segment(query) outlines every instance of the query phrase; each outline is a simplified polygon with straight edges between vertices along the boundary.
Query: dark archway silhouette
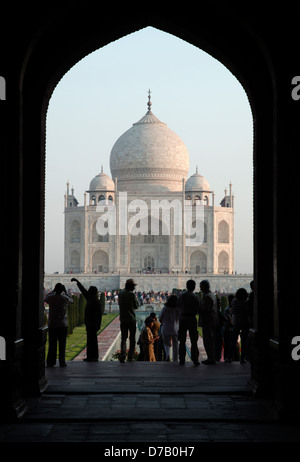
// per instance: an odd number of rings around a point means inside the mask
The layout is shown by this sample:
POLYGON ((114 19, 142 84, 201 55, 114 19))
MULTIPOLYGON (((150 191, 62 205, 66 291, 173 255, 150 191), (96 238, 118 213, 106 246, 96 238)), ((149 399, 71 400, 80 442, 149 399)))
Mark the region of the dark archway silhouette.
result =
MULTIPOLYGON (((295 115, 299 115, 291 98, 284 99, 278 88, 290 92, 290 81, 294 71, 285 54, 285 64, 290 74, 284 78, 274 60, 276 47, 271 42, 260 21, 256 27, 257 11, 240 7, 239 13, 224 3, 217 8, 206 3, 199 14, 182 7, 179 12, 137 12, 135 8, 121 5, 115 12, 112 6, 106 6, 102 15, 95 14, 93 3, 80 1, 56 7, 49 3, 36 12, 35 21, 26 21, 28 14, 25 10, 20 26, 20 38, 18 52, 9 51, 4 58, 7 88, 7 113, 1 113, 5 138, 1 145, 6 161, 6 179, 3 186, 10 192, 10 204, 5 205, 6 219, 13 225, 5 234, 7 246, 5 257, 10 273, 8 289, 12 296, 11 309, 3 314, 0 334, 7 338, 7 347, 11 363, 22 370, 22 378, 15 387, 25 393, 39 393, 45 384, 43 353, 45 334, 43 327, 44 213, 46 116, 49 99, 59 80, 72 66, 88 54, 113 41, 149 25, 174 35, 205 51, 224 64, 241 83, 248 96, 253 116, 254 150, 254 237, 255 323, 253 332, 254 348, 252 371, 252 382, 258 390, 275 395, 282 405, 288 407, 287 398, 280 394, 283 377, 279 378, 281 370, 288 368, 290 377, 294 377, 295 363, 291 363, 289 346, 292 335, 297 335, 296 310, 290 305, 285 312, 287 301, 281 294, 288 281, 284 268, 288 260, 286 254, 292 251, 294 231, 290 231, 290 240, 278 225, 286 214, 292 211, 291 205, 285 203, 285 212, 281 208, 283 200, 278 193, 278 170, 288 173, 284 158, 286 145, 290 159, 300 146, 296 136, 295 115), (14 188, 10 187, 12 175, 17 179, 14 188), (290 320, 285 319, 288 311, 290 320)), ((7 7, 9 16, 14 17, 13 11, 7 7)))

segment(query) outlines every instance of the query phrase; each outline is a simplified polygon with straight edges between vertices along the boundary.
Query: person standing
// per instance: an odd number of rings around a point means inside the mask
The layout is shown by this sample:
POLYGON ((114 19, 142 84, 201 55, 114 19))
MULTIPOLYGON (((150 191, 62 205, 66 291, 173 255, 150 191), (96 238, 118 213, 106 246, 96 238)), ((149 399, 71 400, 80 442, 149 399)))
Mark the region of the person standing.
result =
POLYGON ((248 305, 248 292, 243 288, 238 289, 232 302, 233 327, 230 348, 228 356, 225 360, 227 362, 231 362, 233 356, 236 343, 239 335, 241 339, 241 355, 240 362, 245 364, 246 351, 249 328, 248 305))
MULTIPOLYGON (((255 284, 253 279, 250 283, 250 285, 251 291, 248 298, 248 314, 249 326, 249 330, 253 328, 254 326, 254 296, 255 284)), ((246 359, 250 361, 251 361, 252 347, 253 340, 251 335, 248 335, 247 341, 246 352, 246 359)))
POLYGON ((161 312, 159 316, 159 320, 161 323, 161 331, 163 338, 163 343, 167 361, 170 360, 170 348, 172 343, 172 357, 173 361, 178 361, 178 335, 179 325, 180 311, 178 305, 178 300, 176 295, 171 295, 163 307, 161 312))
POLYGON ((160 322, 158 321, 156 313, 152 312, 151 311, 150 316, 153 320, 154 321, 152 329, 153 337, 155 339, 154 344, 154 352, 156 360, 157 362, 158 358, 158 347, 159 337, 158 333, 160 329, 160 322))
POLYGON ((154 319, 150 316, 145 319, 145 325, 141 331, 141 333, 140 337, 143 350, 143 360, 145 361, 156 362, 156 359, 154 351, 154 343, 156 339, 153 335, 153 331, 152 331, 154 323, 154 319))
POLYGON ((57 349, 57 341, 59 345, 59 361, 60 367, 66 366, 65 357, 66 340, 68 327, 67 306, 73 303, 73 298, 68 295, 65 286, 60 283, 57 283, 53 291, 46 296, 44 300, 45 303, 49 304, 48 332, 49 336, 49 345, 47 357, 47 366, 52 367, 56 365, 57 349))
POLYGON ((215 335, 216 329, 218 325, 218 313, 217 302, 216 298, 210 289, 210 284, 208 280, 204 280, 200 282, 200 289, 203 295, 203 298, 201 302, 201 318, 202 322, 203 342, 206 351, 207 357, 206 361, 202 361, 203 364, 210 365, 216 364, 215 351, 215 335))
POLYGON ((248 314, 249 324, 249 328, 252 328, 253 326, 254 307, 254 288, 255 288, 254 284, 254 280, 253 279, 250 283, 251 292, 250 292, 248 300, 248 314))
POLYGON ((87 339, 87 357, 84 359, 87 361, 98 361, 99 355, 97 334, 101 326, 103 310, 100 303, 98 296, 98 290, 96 286, 90 286, 88 290, 84 288, 84 287, 76 278, 72 278, 71 281, 76 282, 79 289, 85 298, 87 302, 85 309, 85 314, 84 319, 86 327, 87 339))
POLYGON ((120 362, 124 363, 126 356, 126 344, 129 332, 129 344, 128 360, 132 361, 135 349, 136 321, 136 317, 135 312, 139 307, 137 299, 133 292, 136 286, 136 285, 133 279, 128 279, 125 284, 125 288, 121 291, 120 290, 118 301, 119 302, 120 316, 121 342, 121 349, 120 362))
POLYGON ((186 284, 187 291, 186 291, 179 295, 178 301, 178 305, 180 309, 180 315, 178 336, 179 344, 179 354, 180 364, 185 364, 186 346, 186 341, 187 331, 189 333, 191 344, 191 358, 194 364, 195 365, 199 365, 199 352, 197 344, 198 338, 197 320, 195 316, 199 313, 200 307, 200 299, 194 292, 196 285, 195 280, 188 280, 186 284))
POLYGON ((225 309, 224 312, 225 320, 226 320, 223 327, 224 343, 224 359, 228 358, 231 340, 232 331, 233 327, 232 316, 232 308, 231 306, 233 298, 234 300, 234 296, 235 295, 231 294, 228 297, 228 305, 225 309))

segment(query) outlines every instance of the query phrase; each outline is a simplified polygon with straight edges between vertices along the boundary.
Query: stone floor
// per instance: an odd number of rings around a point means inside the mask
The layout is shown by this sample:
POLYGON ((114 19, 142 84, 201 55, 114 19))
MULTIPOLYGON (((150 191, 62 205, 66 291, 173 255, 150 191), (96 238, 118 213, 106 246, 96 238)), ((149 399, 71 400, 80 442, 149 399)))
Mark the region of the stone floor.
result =
MULTIPOLYGON (((190 361, 183 365, 173 362, 124 362, 100 361, 92 364, 78 359, 69 363, 66 368, 55 367, 46 370, 48 386, 42 396, 28 400, 28 411, 21 421, 0 425, 0 443, 13 443, 94 442, 101 443, 102 451, 112 451, 112 448, 132 448, 144 443, 140 455, 144 455, 153 447, 180 447, 191 446, 201 452, 201 443, 279 443, 300 443, 300 426, 281 424, 276 421, 271 400, 254 398, 249 387, 250 365, 237 362, 228 363, 220 362, 213 366, 204 365, 194 366, 190 361)), ((200 360, 206 359, 204 350, 200 340, 200 360)), ((110 328, 116 328, 117 322, 110 328)))
MULTIPOLYGON (((101 361, 105 359, 109 353, 112 346, 112 339, 115 339, 120 333, 120 321, 118 316, 99 334, 98 339, 99 360, 101 361)), ((83 360, 86 356, 86 347, 82 351, 73 361, 79 361, 83 360)))
POLYGON ((29 401, 29 411, 21 421, 0 426, 0 442, 96 442, 111 443, 150 442, 153 446, 159 443, 242 442, 300 442, 300 427, 280 425, 274 418, 270 401, 253 398, 247 386, 250 373, 249 365, 220 363, 214 366, 201 365, 197 367, 188 362, 183 366, 175 363, 111 362, 86 363, 85 361, 68 363, 68 367, 47 369, 48 387, 46 391, 40 398, 29 401))

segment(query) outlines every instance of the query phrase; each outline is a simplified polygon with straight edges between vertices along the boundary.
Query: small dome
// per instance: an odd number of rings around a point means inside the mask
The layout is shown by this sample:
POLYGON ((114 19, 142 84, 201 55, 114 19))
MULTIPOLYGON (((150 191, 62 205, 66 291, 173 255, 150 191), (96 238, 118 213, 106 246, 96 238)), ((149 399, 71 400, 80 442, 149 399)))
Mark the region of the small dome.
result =
POLYGON ((205 178, 201 175, 198 173, 198 169, 196 169, 196 173, 194 174, 186 181, 185 188, 186 191, 209 191, 209 184, 205 178))
POLYGON ((107 175, 104 173, 102 169, 101 168, 101 172, 93 178, 90 184, 89 190, 92 191, 114 191, 115 187, 113 180, 107 175))

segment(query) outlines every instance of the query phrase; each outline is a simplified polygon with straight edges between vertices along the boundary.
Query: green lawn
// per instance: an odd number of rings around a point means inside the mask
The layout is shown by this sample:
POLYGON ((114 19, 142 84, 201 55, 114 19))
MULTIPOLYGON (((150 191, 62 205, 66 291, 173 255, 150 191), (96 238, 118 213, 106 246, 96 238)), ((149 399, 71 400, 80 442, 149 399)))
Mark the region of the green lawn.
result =
MULTIPOLYGON (((67 336, 66 351, 65 357, 66 361, 70 361, 74 359, 86 346, 86 331, 85 324, 81 326, 75 327, 72 334, 67 336)), ((104 330, 120 313, 108 313, 102 316, 101 328, 98 332, 98 334, 104 330)), ((47 358, 48 344, 48 339, 47 337, 46 350, 46 356, 47 358)))
POLYGON ((198 326, 199 317, 200 316, 196 315, 197 321, 197 325, 198 327, 197 328, 198 332, 201 337, 203 336, 202 331, 202 327, 198 326))

